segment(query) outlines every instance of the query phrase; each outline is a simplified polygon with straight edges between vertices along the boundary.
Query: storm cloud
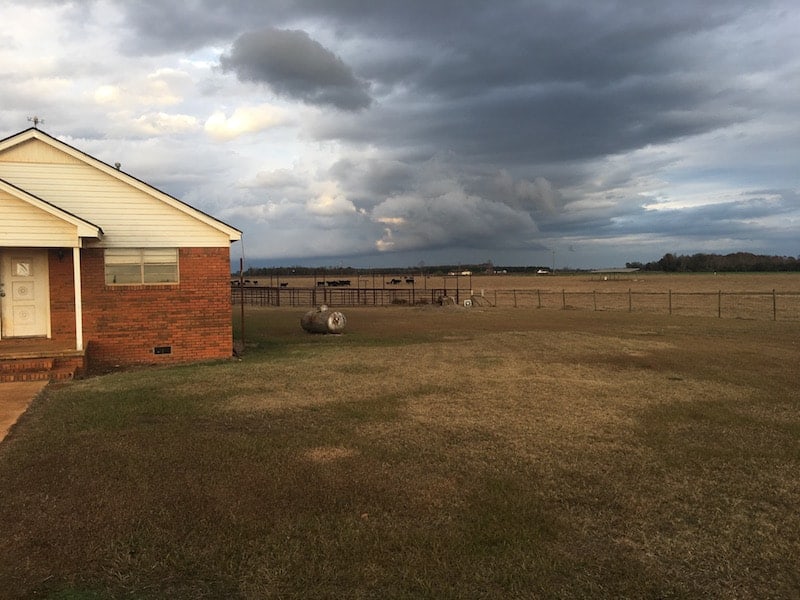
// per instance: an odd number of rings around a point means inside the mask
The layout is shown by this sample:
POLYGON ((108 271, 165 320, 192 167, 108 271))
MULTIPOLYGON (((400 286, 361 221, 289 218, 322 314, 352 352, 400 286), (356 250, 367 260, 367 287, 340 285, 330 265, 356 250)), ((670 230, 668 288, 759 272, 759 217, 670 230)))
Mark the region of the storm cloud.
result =
POLYGON ((370 266, 494 260, 495 264, 549 264, 553 254, 575 266, 600 267, 657 259, 667 252, 751 252, 797 256, 800 218, 800 111, 795 100, 800 84, 800 9, 790 0, 745 1, 563 0, 487 2, 472 0, 347 2, 263 0, 119 3, 103 0, 82 3, 11 0, 0 7, 5 30, 0 36, 3 101, 0 124, 7 135, 22 129, 33 114, 45 119, 45 130, 110 163, 121 161, 131 173, 243 229, 249 259, 260 264, 347 264, 370 266))
POLYGON ((280 95, 312 104, 331 105, 344 110, 357 110, 369 107, 371 100, 366 85, 355 77, 351 69, 338 57, 313 40, 306 31, 267 28, 258 31, 244 33, 235 40, 230 53, 222 55, 220 62, 223 69, 235 72, 239 79, 264 84, 280 95))

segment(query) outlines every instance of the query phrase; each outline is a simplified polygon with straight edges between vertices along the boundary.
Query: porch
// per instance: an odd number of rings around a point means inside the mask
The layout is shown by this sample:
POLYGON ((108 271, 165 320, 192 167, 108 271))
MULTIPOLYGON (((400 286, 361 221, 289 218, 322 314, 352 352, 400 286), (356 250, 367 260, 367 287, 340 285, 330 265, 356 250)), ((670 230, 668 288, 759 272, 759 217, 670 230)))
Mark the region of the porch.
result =
POLYGON ((0 340, 0 383, 9 382, 69 380, 84 373, 86 368, 85 350, 78 350, 64 343, 42 338, 15 338, 0 340))

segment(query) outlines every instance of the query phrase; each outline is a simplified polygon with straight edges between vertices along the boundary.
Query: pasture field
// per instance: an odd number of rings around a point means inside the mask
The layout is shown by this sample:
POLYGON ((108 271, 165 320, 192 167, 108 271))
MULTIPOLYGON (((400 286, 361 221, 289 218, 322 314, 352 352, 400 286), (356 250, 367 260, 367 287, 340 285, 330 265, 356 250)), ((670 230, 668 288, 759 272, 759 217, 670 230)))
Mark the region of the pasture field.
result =
MULTIPOLYGON (((413 286, 419 289, 452 288, 457 284, 461 289, 486 290, 534 290, 579 292, 604 291, 623 292, 629 289, 641 292, 665 292, 669 290, 686 293, 741 292, 795 292, 800 293, 800 273, 793 272, 777 273, 689 273, 634 272, 622 274, 606 274, 592 273, 541 275, 497 275, 475 274, 468 276, 430 276, 415 274, 413 286)), ((348 276, 329 275, 328 279, 349 279, 352 287, 395 287, 402 290, 412 286, 404 281, 407 276, 389 272, 378 272, 373 276, 348 276), (393 286, 389 282, 396 278, 402 282, 393 286)), ((258 285, 278 285, 285 282, 290 287, 310 288, 323 278, 300 276, 270 277, 261 276, 254 278, 258 285)))
POLYGON ((305 309, 247 308, 245 315, 245 352, 241 360, 122 372, 47 387, 0 446, 0 597, 71 600, 185 598, 281 599, 286 598, 476 598, 784 599, 800 597, 800 379, 800 323, 619 313, 418 306, 349 309, 343 336, 306 335, 298 324, 305 309))
MULTIPOLYGON (((349 286, 317 286, 313 277, 262 278, 251 281, 245 290, 233 289, 233 302, 259 306, 285 306, 308 307, 320 304, 341 307, 374 305, 434 303, 444 295, 459 304, 468 299, 475 304, 499 307, 641 312, 690 316, 715 316, 723 318, 770 320, 800 320, 800 273, 671 274, 634 272, 622 274, 584 273, 580 274, 530 275, 414 276, 410 283, 407 276, 393 274, 347 279, 349 286)), ((338 281, 338 276, 328 280, 338 281)))

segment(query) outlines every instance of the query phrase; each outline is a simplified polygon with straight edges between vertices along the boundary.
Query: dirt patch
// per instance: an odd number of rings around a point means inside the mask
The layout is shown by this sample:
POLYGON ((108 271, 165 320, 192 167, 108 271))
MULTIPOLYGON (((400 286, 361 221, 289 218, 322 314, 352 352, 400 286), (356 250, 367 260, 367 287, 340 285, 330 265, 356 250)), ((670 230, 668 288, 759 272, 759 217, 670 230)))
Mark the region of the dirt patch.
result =
POLYGON ((326 463, 352 457, 358 455, 357 451, 350 449, 351 448, 323 446, 310 449, 304 453, 304 457, 315 462, 326 463))
POLYGON ((30 382, 18 382, 4 383, 0 384, 0 442, 4 439, 13 425, 17 422, 18 418, 26 411, 31 402, 44 388, 48 383, 45 381, 34 381, 30 382))

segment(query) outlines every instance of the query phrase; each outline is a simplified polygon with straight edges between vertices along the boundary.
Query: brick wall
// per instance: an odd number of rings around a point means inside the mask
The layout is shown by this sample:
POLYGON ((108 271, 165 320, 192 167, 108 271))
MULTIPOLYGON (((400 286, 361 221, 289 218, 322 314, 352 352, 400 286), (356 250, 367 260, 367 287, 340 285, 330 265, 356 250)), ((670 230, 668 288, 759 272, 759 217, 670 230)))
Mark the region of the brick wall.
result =
POLYGON ((67 344, 74 348, 76 334, 75 327, 75 314, 72 249, 50 249, 48 253, 48 263, 50 287, 50 304, 51 334, 53 340, 67 344))
MULTIPOLYGON (((82 296, 84 337, 90 370, 141 364, 163 364, 230 357, 232 352, 232 325, 231 321, 229 248, 181 248, 179 252, 180 283, 173 285, 105 286, 103 249, 85 249, 81 251, 82 296), (154 354, 157 347, 170 349, 170 353, 154 354)), ((51 321, 54 334, 69 335, 69 325, 62 323, 61 312, 68 310, 69 304, 58 292, 51 295, 51 321)), ((51 286, 61 286, 61 265, 51 271, 51 286)), ((61 263, 69 263, 69 273, 71 278, 71 258, 61 263)), ((74 340, 74 316, 71 334, 74 340)))

